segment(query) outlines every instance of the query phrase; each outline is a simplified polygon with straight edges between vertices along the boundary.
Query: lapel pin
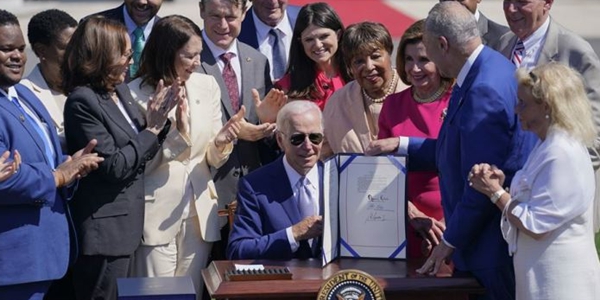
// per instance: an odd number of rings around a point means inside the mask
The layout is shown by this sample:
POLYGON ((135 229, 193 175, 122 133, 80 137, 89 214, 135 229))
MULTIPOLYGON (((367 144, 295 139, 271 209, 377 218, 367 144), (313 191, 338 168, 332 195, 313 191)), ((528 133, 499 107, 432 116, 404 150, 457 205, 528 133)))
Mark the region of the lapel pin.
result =
POLYGON ((246 60, 247 62, 251 62, 253 60, 249 57, 247 57, 246 60))
POLYGON ((22 123, 25 122, 25 118, 24 115, 20 115, 19 118, 22 123))

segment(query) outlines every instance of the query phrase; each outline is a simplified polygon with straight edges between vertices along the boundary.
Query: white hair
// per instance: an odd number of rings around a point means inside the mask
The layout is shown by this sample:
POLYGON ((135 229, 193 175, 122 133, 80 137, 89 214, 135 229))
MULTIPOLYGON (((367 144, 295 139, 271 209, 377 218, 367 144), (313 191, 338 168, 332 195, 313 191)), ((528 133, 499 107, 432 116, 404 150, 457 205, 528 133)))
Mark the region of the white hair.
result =
POLYGON ((306 100, 292 100, 283 106, 281 110, 278 112, 276 121, 277 129, 282 132, 287 133, 290 123, 289 121, 292 115, 304 114, 310 111, 314 111, 318 114, 319 122, 321 126, 321 129, 323 129, 323 122, 322 113, 318 106, 314 102, 306 100))

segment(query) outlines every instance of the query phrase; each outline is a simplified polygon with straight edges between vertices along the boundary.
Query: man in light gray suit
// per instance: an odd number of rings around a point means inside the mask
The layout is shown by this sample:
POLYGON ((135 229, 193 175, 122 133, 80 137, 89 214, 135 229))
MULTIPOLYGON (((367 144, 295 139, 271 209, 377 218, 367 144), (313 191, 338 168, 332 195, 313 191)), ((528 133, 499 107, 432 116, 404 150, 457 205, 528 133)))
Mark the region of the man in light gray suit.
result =
MULTIPOLYGON (((221 97, 223 124, 232 117, 242 105, 246 108, 245 121, 238 135, 238 140, 228 160, 221 168, 213 171, 215 185, 217 189, 219 208, 223 208, 235 199, 237 192, 237 186, 239 178, 262 165, 268 163, 276 158, 270 138, 275 129, 275 124, 265 123, 260 124, 253 98, 253 89, 258 90, 258 97, 263 98, 272 87, 269 64, 266 57, 250 46, 237 40, 247 7, 247 0, 201 0, 199 4, 201 17, 204 21, 203 40, 203 48, 201 54, 202 63, 199 72, 214 76, 221 89, 221 97)), ((213 258, 223 258, 225 249, 215 249, 220 246, 216 243, 213 258)), ((228 232, 222 231, 222 241, 227 238, 228 232)), ((221 226, 225 225, 225 218, 221 226)))
POLYGON ((465 7, 473 14, 477 21, 477 26, 481 36, 483 44, 488 46, 498 51, 498 43, 501 37, 509 31, 508 27, 501 25, 489 19, 482 13, 478 9, 478 5, 483 0, 440 0, 440 2, 449 1, 456 1, 460 3, 465 7))
MULTIPOLYGON (((504 0, 504 11, 506 19, 511 31, 502 37, 499 44, 499 51, 519 67, 532 68, 553 61, 565 64, 578 71, 584 79, 587 95, 591 103, 596 128, 600 131, 600 61, 589 43, 579 36, 560 25, 550 17, 549 13, 554 0, 504 0), (522 42, 522 51, 517 51, 522 42)), ((596 186, 600 187, 600 137, 594 148, 589 150, 596 173, 596 186)), ((600 189, 596 187, 595 216, 595 230, 600 229, 600 189)))

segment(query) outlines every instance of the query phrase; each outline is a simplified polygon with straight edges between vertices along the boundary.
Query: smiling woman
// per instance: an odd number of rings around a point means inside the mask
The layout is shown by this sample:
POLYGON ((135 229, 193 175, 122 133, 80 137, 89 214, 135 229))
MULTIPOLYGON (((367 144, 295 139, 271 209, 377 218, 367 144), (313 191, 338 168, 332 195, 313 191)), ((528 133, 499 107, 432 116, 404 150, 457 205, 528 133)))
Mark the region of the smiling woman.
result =
POLYGON ((363 22, 349 26, 342 37, 341 50, 354 80, 333 94, 326 105, 324 112, 325 132, 326 142, 323 146, 322 157, 326 157, 339 153, 364 153, 370 142, 376 139, 379 131, 378 121, 381 108, 387 96, 400 91, 399 76, 393 68, 390 57, 393 49, 392 39, 387 29, 381 23, 363 22))
POLYGON ((300 99, 313 101, 323 110, 330 96, 337 90, 341 89, 345 83, 349 81, 350 77, 346 70, 346 66, 339 46, 344 27, 339 16, 328 3, 312 3, 302 7, 299 13, 294 30, 290 52, 289 64, 285 75, 274 86, 283 90, 290 99, 300 99))

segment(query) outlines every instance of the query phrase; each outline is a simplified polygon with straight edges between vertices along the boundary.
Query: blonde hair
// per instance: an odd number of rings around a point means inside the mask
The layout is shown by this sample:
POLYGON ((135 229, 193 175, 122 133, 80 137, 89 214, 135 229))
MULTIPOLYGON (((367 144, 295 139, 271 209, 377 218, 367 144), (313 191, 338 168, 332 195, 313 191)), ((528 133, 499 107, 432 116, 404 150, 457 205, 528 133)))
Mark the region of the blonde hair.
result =
POLYGON ((596 138, 597 134, 593 121, 590 102, 586 94, 582 77, 578 72, 567 66, 554 62, 536 67, 529 72, 522 68, 517 70, 516 76, 520 87, 528 88, 531 92, 534 98, 540 103, 544 102, 549 106, 551 126, 556 126, 563 129, 582 142, 587 146, 592 146, 596 138))

